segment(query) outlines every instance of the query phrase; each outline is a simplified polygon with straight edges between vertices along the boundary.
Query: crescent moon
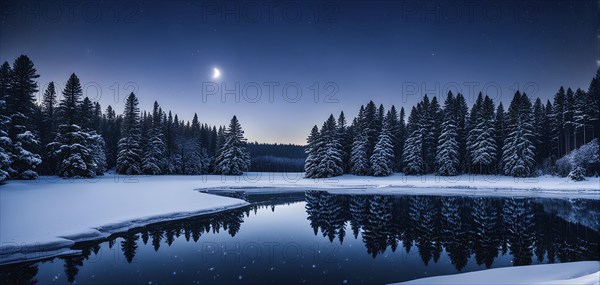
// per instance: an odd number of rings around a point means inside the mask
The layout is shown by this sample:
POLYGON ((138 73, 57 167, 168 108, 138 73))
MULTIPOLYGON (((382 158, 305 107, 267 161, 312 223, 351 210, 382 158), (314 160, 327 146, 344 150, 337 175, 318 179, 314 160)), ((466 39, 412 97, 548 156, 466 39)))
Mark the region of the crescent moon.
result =
POLYGON ((215 68, 213 68, 213 79, 218 79, 220 77, 221 73, 219 69, 215 68))

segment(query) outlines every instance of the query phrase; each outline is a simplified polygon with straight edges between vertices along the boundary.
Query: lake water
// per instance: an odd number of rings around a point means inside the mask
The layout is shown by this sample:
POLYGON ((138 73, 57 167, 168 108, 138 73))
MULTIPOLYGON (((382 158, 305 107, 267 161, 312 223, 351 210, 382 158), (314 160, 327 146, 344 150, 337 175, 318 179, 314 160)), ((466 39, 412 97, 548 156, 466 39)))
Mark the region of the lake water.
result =
POLYGON ((75 244, 74 249, 81 250, 82 254, 0 267, 0 284, 62 284, 66 283, 91 284, 125 283, 130 284, 292 284, 381 284, 439 275, 511 266, 599 259, 600 200, 439 196, 335 195, 317 191, 280 195, 259 195, 231 194, 253 202, 251 206, 209 215, 150 225, 112 236, 105 240, 75 244))

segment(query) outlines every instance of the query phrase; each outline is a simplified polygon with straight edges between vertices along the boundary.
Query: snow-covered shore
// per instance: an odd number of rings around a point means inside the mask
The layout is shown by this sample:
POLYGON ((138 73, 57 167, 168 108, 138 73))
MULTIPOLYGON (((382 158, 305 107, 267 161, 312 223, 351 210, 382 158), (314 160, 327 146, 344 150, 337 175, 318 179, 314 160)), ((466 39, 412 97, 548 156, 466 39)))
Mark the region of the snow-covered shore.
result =
POLYGON ((397 284, 426 284, 430 285, 447 284, 473 284, 484 285, 488 284, 521 285, 552 284, 559 285, 596 285, 600 284, 600 261, 584 261, 580 262, 534 265, 499 268, 459 274, 439 276, 419 279, 409 281, 397 284))
POLYGON ((600 177, 588 177, 586 181, 575 182, 567 178, 552 176, 546 176, 530 178, 516 178, 504 176, 487 175, 463 175, 451 177, 445 177, 432 175, 414 176, 408 176, 398 173, 385 177, 378 177, 347 175, 325 179, 309 179, 303 178, 303 173, 247 173, 240 177, 211 175, 199 176, 199 182, 197 188, 201 190, 228 190, 243 189, 248 192, 254 193, 302 191, 308 189, 320 189, 335 193, 378 194, 408 194, 441 195, 498 196, 509 196, 573 198, 600 199, 600 177))
POLYGON ((252 193, 275 193, 298 192, 310 189, 322 189, 333 193, 457 195, 481 196, 519 196, 600 199, 600 180, 596 177, 583 182, 573 182, 566 178, 544 177, 521 179, 499 176, 466 175, 448 178, 431 175, 419 176, 405 176, 399 173, 388 177, 364 177, 349 175, 327 179, 304 179, 302 173, 248 173, 241 176, 224 176, 214 175, 192 176, 122 176, 111 173, 95 179, 62 179, 55 177, 45 177, 32 181, 11 181, 0 187, 0 264, 64 254, 74 242, 97 239, 134 227, 162 221, 209 213, 246 205, 242 200, 201 193, 192 190, 209 191, 225 191, 239 189, 252 193))
POLYGON ((176 177, 147 177, 120 179, 108 175, 98 179, 90 180, 69 180, 46 177, 33 181, 12 181, 0 187, 0 264, 51 257, 70 253, 69 247, 78 241, 99 239, 114 233, 157 222, 216 212, 228 209, 247 205, 247 201, 202 193, 192 190, 199 185, 197 177, 186 176, 176 177))

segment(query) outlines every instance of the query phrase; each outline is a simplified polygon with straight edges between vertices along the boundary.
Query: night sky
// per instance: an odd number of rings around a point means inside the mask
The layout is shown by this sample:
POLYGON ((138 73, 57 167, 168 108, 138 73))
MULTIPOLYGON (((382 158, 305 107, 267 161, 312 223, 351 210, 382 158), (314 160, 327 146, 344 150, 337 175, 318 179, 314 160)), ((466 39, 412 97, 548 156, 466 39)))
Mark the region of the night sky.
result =
POLYGON ((233 114, 237 115, 250 141, 304 144, 312 125, 322 123, 330 113, 338 114, 343 109, 350 121, 361 105, 373 100, 378 104, 404 106, 407 111, 425 94, 445 97, 448 88, 456 92, 457 88, 471 100, 480 90, 507 104, 517 87, 535 98, 551 99, 561 85, 586 89, 599 66, 599 1, 501 1, 497 2, 459 1, 405 1, 293 2, 181 1, 79 2, 67 1, 33 2, 3 1, 0 34, 0 60, 12 63, 19 54, 27 54, 37 66, 41 90, 50 81, 63 85, 71 73, 76 72, 85 88, 85 95, 100 102, 104 109, 109 103, 121 113, 125 97, 135 86, 142 110, 150 110, 155 99, 163 108, 179 114, 181 119, 190 120, 196 111, 202 123, 226 124, 233 114), (212 79, 213 68, 221 69, 222 77, 212 79), (256 86, 262 88, 259 99, 256 86), (115 89, 120 89, 119 96, 115 98, 115 89), (298 98, 297 88, 303 93, 298 98))

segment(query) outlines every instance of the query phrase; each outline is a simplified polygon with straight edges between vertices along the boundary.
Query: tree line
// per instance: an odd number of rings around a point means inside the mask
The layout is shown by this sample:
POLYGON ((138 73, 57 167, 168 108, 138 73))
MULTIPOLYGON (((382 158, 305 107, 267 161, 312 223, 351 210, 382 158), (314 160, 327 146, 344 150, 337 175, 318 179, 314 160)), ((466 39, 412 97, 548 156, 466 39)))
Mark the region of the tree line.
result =
POLYGON ((337 119, 331 114, 319 130, 315 124, 307 139, 305 167, 306 177, 315 178, 333 177, 347 173, 358 175, 387 176, 395 172, 403 172, 408 175, 419 175, 433 173, 443 176, 455 176, 463 173, 486 174, 498 174, 519 177, 530 177, 545 173, 571 176, 573 180, 582 180, 584 176, 597 175, 600 170, 598 139, 600 135, 600 68, 588 87, 588 91, 560 88, 551 101, 544 102, 538 97, 533 103, 527 94, 516 91, 506 111, 501 101, 497 106, 492 98, 480 92, 470 111, 464 95, 448 93, 442 106, 436 97, 430 98, 426 95, 411 109, 406 123, 404 106, 398 111, 393 104, 387 112, 383 105, 378 106, 372 101, 360 107, 358 114, 348 126, 343 110, 337 119))
POLYGON ((83 97, 82 87, 79 79, 73 72, 66 83, 59 100, 54 82, 49 83, 39 103, 35 101, 35 95, 38 90, 38 75, 33 63, 26 55, 20 55, 11 66, 5 61, 0 68, 0 182, 10 179, 35 179, 39 175, 57 175, 61 177, 94 177, 114 168, 118 174, 133 175, 183 174, 188 175, 211 173, 230 175, 239 175, 248 170, 250 162, 243 131, 237 117, 233 116, 228 126, 213 126, 201 123, 195 113, 191 122, 182 120, 170 111, 165 112, 155 100, 152 112, 140 111, 138 97, 132 92, 126 99, 123 114, 118 115, 110 104, 103 112, 99 103, 83 97))

